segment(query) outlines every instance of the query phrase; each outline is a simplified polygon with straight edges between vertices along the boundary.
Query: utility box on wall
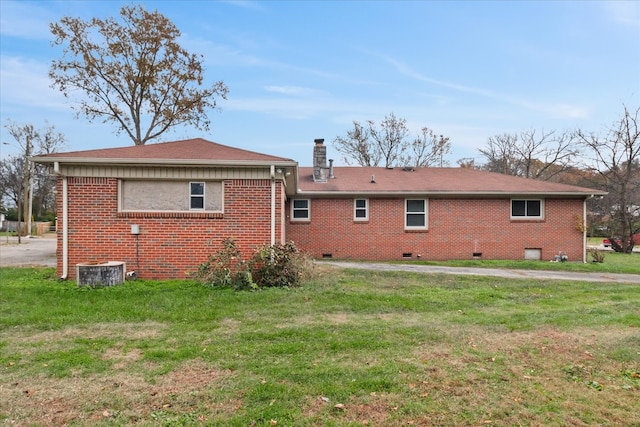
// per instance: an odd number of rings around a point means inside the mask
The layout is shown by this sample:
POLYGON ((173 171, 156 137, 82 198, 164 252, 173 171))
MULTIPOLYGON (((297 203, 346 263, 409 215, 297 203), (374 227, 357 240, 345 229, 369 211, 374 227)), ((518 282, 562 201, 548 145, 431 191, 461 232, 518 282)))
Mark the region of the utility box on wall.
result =
POLYGON ((103 263, 85 263, 77 264, 76 271, 77 285, 82 286, 101 287, 118 285, 124 283, 125 279, 126 263, 117 261, 111 261, 103 263))

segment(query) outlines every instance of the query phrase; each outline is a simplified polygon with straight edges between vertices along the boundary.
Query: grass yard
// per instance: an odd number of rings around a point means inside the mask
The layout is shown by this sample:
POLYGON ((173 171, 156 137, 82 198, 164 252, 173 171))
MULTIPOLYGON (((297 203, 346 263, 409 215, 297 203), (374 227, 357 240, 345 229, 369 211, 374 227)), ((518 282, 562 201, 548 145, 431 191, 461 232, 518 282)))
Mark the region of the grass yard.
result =
MULTIPOLYGON (((584 263, 579 260, 570 260, 570 262, 529 261, 521 260, 462 260, 440 261, 411 261, 411 263, 427 265, 439 265, 457 267, 492 268, 512 269, 545 270, 603 273, 640 274, 640 252, 636 252, 629 254, 622 254, 609 250, 601 251, 604 256, 604 262, 600 263, 594 263, 590 254, 587 257, 587 263, 584 263)), ((395 263, 403 263, 401 260, 395 263)))
POLYGON ((159 282, 137 281, 106 289, 77 288, 73 283, 56 281, 54 269, 0 269, 0 425, 263 426, 495 426, 534 425, 539 426, 640 425, 640 285, 527 280, 518 281, 472 276, 425 275, 344 270, 319 267, 318 276, 300 289, 268 289, 257 292, 216 291, 188 281, 159 282))

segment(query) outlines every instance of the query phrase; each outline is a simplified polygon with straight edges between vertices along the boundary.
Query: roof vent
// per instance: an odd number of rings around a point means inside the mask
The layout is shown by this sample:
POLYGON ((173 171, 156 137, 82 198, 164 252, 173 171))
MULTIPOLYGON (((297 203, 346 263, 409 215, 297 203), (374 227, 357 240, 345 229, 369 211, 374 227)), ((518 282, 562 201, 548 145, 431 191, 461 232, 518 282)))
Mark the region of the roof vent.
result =
POLYGON ((415 168, 410 166, 405 166, 404 168, 403 166, 403 171, 411 172, 415 171, 415 168))
POLYGON ((376 183, 375 179, 375 175, 371 175, 371 178, 370 182, 375 184, 376 183))

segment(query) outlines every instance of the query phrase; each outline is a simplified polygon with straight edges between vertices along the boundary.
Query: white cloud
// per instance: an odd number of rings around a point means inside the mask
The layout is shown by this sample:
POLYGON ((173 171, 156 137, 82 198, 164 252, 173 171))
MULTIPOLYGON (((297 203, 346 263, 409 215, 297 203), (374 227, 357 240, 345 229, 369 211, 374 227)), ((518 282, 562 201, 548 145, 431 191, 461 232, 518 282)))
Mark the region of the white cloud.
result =
POLYGON ((34 107, 54 109, 68 109, 63 95, 50 87, 51 82, 48 76, 48 66, 35 60, 25 60, 19 57, 3 56, 0 59, 0 85, 2 89, 2 95, 3 115, 9 113, 7 106, 15 106, 34 107))
POLYGON ((606 15, 608 15, 611 19, 620 24, 628 25, 640 28, 640 2, 636 1, 605 1, 599 3, 602 7, 606 15))
POLYGON ((556 104, 537 104, 522 101, 522 105, 530 109, 544 113, 554 119, 583 119, 589 117, 591 110, 587 107, 560 103, 556 104))
POLYGON ((9 36, 31 39, 48 39, 52 37, 49 30, 49 23, 55 19, 53 15, 47 10, 40 7, 38 2, 14 1, 1 0, 0 3, 0 35, 9 36))
POLYGON ((473 94, 498 101, 522 107, 531 110, 547 114, 553 118, 584 118, 588 116, 589 111, 586 107, 560 103, 548 104, 538 103, 489 90, 436 79, 426 76, 403 63, 387 56, 375 54, 379 57, 390 64, 400 73, 410 78, 438 86, 448 88, 460 92, 473 94))
POLYGON ((235 6, 245 9, 252 10, 264 10, 264 9, 260 3, 260 2, 248 0, 224 0, 220 2, 235 6))
POLYGON ((295 96, 308 96, 317 95, 321 93, 320 91, 310 88, 301 87, 297 86, 276 86, 272 85, 270 86, 265 86, 264 89, 269 92, 279 93, 279 94, 295 96))

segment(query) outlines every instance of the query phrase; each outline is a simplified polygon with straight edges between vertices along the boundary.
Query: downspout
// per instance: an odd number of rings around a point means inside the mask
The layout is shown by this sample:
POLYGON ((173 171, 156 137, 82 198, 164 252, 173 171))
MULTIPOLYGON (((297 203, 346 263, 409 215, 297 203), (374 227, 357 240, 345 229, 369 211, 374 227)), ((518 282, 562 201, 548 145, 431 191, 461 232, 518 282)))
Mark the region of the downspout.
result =
POLYGON ((585 198, 583 202, 583 257, 583 263, 587 263, 587 199, 585 198))
POLYGON ((276 220, 275 216, 276 206, 276 191, 275 170, 275 166, 271 164, 270 168, 271 184, 271 205, 270 228, 270 246, 273 246, 275 243, 275 234, 276 220))
POLYGON ((54 173, 59 176, 63 176, 62 177, 62 250, 62 274, 60 277, 61 280, 66 280, 68 277, 68 181, 67 177, 61 175, 60 171, 59 162, 54 162, 54 173))

